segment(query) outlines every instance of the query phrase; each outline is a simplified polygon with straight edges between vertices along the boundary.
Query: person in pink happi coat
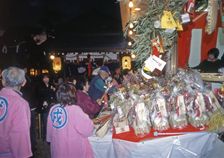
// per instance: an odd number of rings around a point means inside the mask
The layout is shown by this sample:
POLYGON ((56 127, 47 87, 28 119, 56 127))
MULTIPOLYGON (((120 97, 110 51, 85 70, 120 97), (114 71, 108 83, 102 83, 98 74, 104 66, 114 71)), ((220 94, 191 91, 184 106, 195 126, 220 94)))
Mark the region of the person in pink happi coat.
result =
POLYGON ((24 100, 20 91, 21 87, 25 85, 26 82, 25 77, 25 72, 21 69, 14 67, 10 67, 2 72, 2 83, 3 87, 0 93, 0 158, 27 158, 32 156, 30 136, 30 109, 27 101, 24 100))
POLYGON ((88 116, 88 115, 84 113, 80 107, 76 105, 76 91, 73 85, 64 83, 64 84, 60 85, 56 94, 59 103, 53 106, 50 110, 48 118, 47 129, 47 141, 50 142, 51 152, 51 157, 54 158, 93 158, 93 152, 90 144, 87 138, 92 135, 93 129, 93 124, 92 120, 88 116))

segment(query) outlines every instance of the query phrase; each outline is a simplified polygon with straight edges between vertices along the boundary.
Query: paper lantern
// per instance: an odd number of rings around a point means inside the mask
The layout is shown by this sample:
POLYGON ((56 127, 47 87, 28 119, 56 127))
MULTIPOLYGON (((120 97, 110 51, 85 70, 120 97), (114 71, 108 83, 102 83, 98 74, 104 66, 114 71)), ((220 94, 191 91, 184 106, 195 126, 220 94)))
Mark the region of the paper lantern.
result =
POLYGON ((53 60, 53 70, 56 72, 60 71, 62 67, 62 65, 61 58, 59 57, 55 57, 53 60))
POLYGON ((123 56, 122 59, 122 69, 131 69, 131 57, 129 56, 123 56))

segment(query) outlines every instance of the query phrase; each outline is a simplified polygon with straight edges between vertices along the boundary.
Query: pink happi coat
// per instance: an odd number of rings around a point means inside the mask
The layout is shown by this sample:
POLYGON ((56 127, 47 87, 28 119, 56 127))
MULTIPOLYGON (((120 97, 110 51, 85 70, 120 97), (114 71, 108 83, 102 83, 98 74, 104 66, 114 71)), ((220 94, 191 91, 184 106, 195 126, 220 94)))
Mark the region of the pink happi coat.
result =
POLYGON ((19 92, 17 92, 10 88, 3 88, 0 92, 0 158, 27 158, 32 156, 30 137, 30 109, 27 101, 24 100, 19 92))
POLYGON ((88 137, 92 135, 93 129, 93 124, 92 120, 88 117, 88 115, 83 112, 81 108, 75 105, 68 106, 62 107, 61 105, 57 104, 52 107, 49 113, 47 127, 47 141, 50 142, 51 150, 51 157, 54 158, 93 158, 93 152, 90 144, 88 140, 88 137))

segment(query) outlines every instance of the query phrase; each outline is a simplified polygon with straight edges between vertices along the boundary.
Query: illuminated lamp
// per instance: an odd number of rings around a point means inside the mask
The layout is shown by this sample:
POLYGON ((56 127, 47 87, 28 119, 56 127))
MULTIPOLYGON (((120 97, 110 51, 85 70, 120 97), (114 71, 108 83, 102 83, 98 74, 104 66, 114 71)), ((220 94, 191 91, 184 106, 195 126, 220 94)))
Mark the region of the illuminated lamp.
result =
POLYGON ((131 67, 131 57, 129 56, 123 56, 122 59, 122 69, 129 69, 130 71, 131 67))
POLYGON ((62 65, 61 58, 59 57, 55 57, 53 60, 53 70, 56 72, 61 71, 62 65))

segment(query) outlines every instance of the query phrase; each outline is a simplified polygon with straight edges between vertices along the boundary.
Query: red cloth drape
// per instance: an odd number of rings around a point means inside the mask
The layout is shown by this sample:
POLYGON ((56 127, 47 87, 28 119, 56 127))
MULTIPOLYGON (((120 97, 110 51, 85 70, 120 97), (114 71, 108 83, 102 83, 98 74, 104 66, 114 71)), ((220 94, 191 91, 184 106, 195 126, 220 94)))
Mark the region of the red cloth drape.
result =
MULTIPOLYGON (((216 29, 215 30, 211 35, 208 35, 205 31, 206 22, 206 18, 207 14, 205 14, 199 18, 194 22, 189 23, 184 25, 183 27, 184 31, 179 32, 178 35, 178 41, 177 39, 178 44, 177 48, 178 54, 178 67, 180 67, 185 68, 188 62, 188 60, 190 53, 191 35, 192 29, 202 29, 202 35, 201 54, 201 60, 203 60, 207 58, 207 52, 212 48, 216 47, 217 37, 218 31, 218 27, 222 26, 221 25, 221 19, 219 14, 217 21, 218 20, 216 29)), ((194 19, 198 17, 200 15, 196 15, 191 19, 194 19)))
MULTIPOLYGON (((114 131, 113 133, 113 139, 118 139, 134 142, 138 142, 146 140, 159 138, 164 137, 170 136, 181 135, 176 133, 186 133, 190 132, 188 133, 195 132, 202 132, 206 130, 206 127, 205 129, 201 129, 201 130, 198 128, 196 128, 190 125, 188 125, 188 126, 182 129, 171 129, 171 128, 167 130, 163 131, 161 131, 161 133, 165 133, 168 135, 164 136, 154 136, 154 132, 156 132, 154 129, 151 129, 150 133, 142 137, 137 137, 135 134, 134 129, 130 127, 130 131, 128 132, 117 134, 116 135, 114 131)), ((157 131, 157 133, 158 132, 160 131, 157 131)))

